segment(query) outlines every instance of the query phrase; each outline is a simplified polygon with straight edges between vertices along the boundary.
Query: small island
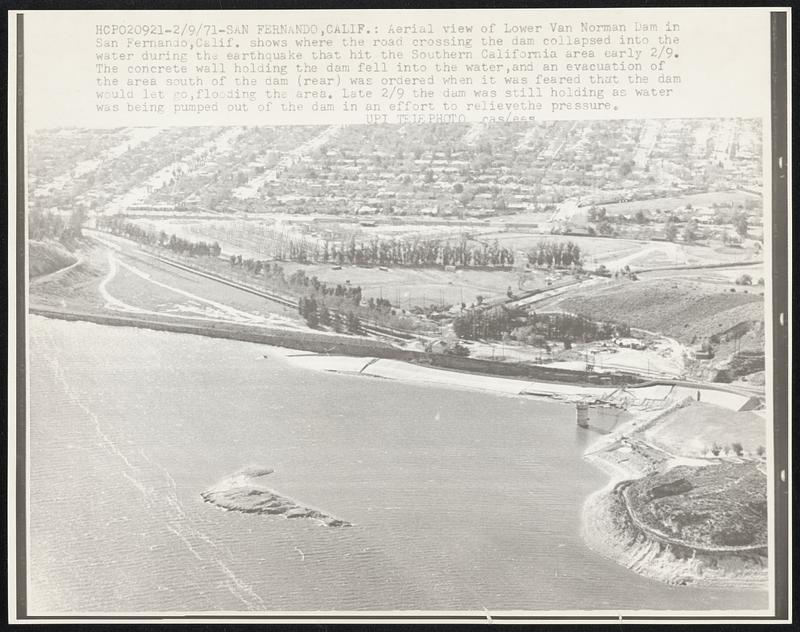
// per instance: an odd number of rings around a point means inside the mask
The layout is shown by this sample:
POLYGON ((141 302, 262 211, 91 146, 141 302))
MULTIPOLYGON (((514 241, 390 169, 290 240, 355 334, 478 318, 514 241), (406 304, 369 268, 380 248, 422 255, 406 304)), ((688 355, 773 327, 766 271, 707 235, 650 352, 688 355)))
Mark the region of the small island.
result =
POLYGON ((245 513, 281 516, 288 519, 304 518, 313 520, 327 527, 342 527, 353 526, 350 522, 337 518, 317 509, 306 506, 293 499, 286 497, 271 489, 259 485, 256 480, 273 473, 273 469, 260 467, 247 467, 226 478, 200 494, 204 501, 229 511, 236 511, 245 513))

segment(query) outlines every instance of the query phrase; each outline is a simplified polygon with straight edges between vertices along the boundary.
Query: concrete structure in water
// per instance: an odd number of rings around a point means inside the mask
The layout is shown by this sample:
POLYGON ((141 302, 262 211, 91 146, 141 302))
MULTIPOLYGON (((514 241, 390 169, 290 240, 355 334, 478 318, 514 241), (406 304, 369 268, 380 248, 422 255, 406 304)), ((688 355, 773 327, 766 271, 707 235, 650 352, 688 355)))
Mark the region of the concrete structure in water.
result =
POLYGON ((576 422, 579 427, 584 428, 589 428, 589 405, 585 403, 576 403, 576 422))

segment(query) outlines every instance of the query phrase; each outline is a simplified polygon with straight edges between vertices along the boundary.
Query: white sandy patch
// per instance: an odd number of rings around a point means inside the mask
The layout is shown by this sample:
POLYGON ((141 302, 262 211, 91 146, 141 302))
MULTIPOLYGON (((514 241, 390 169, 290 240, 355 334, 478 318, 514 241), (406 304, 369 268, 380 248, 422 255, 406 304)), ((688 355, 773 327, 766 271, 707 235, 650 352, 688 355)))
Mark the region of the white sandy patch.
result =
POLYGON ((148 274, 129 264, 119 261, 119 265, 127 269, 141 278, 153 284, 186 297, 192 300, 212 306, 221 313, 225 314, 229 320, 237 322, 263 322, 262 318, 215 301, 201 297, 186 291, 155 280, 148 274))
POLYGON ((321 355, 315 354, 311 355, 300 352, 294 352, 299 355, 288 354, 289 358, 294 365, 313 370, 350 373, 358 373, 369 363, 376 359, 368 357, 334 356, 321 355))
POLYGON ((696 399, 697 392, 700 391, 700 401, 706 403, 712 404, 735 411, 739 411, 750 398, 748 396, 730 392, 712 389, 707 389, 700 386, 696 388, 681 386, 676 387, 676 394, 680 397, 692 397, 696 399))
POLYGON ((286 329, 305 331, 309 330, 291 319, 272 314, 263 315, 248 313, 176 288, 152 279, 149 274, 119 260, 110 252, 108 252, 109 272, 100 284, 98 288, 109 309, 137 314, 142 314, 218 322, 222 320, 244 325, 271 325, 286 329), (107 285, 117 274, 120 265, 143 279, 190 299, 187 305, 176 304, 162 311, 144 309, 128 304, 114 296, 107 290, 107 285))
POLYGON ((580 401, 586 398, 600 399, 609 396, 615 389, 514 379, 431 368, 399 360, 314 354, 293 354, 289 351, 276 353, 296 366, 312 370, 338 372, 385 378, 409 382, 457 388, 468 388, 510 395, 528 395, 580 401))

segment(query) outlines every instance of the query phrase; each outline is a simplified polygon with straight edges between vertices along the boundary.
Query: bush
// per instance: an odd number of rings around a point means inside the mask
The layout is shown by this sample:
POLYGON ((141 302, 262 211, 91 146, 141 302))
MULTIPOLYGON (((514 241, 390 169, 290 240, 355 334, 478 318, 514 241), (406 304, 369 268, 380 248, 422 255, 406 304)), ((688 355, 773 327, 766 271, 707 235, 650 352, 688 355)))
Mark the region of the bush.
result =
POLYGON ((752 285, 753 281, 751 276, 748 274, 743 274, 737 278, 735 282, 738 285, 752 285))
POLYGON ((741 443, 739 442, 734 442, 730 445, 734 453, 738 456, 742 456, 743 452, 743 447, 741 443))
POLYGON ((470 355, 470 350, 464 345, 458 342, 446 349, 445 353, 457 356, 466 357, 470 355))

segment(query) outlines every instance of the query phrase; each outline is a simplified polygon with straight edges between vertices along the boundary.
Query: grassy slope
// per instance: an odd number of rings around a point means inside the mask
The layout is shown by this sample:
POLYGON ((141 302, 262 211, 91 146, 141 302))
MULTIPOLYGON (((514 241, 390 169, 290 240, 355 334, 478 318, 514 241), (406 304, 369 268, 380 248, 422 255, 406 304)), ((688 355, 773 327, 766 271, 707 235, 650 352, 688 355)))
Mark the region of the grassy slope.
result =
POLYGON ((78 265, 62 274, 43 279, 39 282, 30 285, 30 300, 32 304, 43 306, 63 306, 67 304, 74 308, 102 307, 104 302, 97 288, 108 271, 108 265, 103 249, 97 248, 88 248, 83 251, 84 260, 78 265))
POLYGON ((29 277, 32 279, 42 275, 49 274, 74 263, 78 260, 75 256, 58 243, 54 242, 28 241, 29 270, 29 277))
POLYGON ((763 320, 763 298, 752 291, 746 295, 741 290, 734 293, 724 291, 720 288, 679 279, 674 280, 656 279, 631 282, 622 282, 603 289, 571 294, 558 302, 557 308, 602 319, 609 319, 627 322, 634 327, 662 333, 676 338, 684 343, 690 343, 695 336, 698 340, 723 331, 743 321, 763 320))

